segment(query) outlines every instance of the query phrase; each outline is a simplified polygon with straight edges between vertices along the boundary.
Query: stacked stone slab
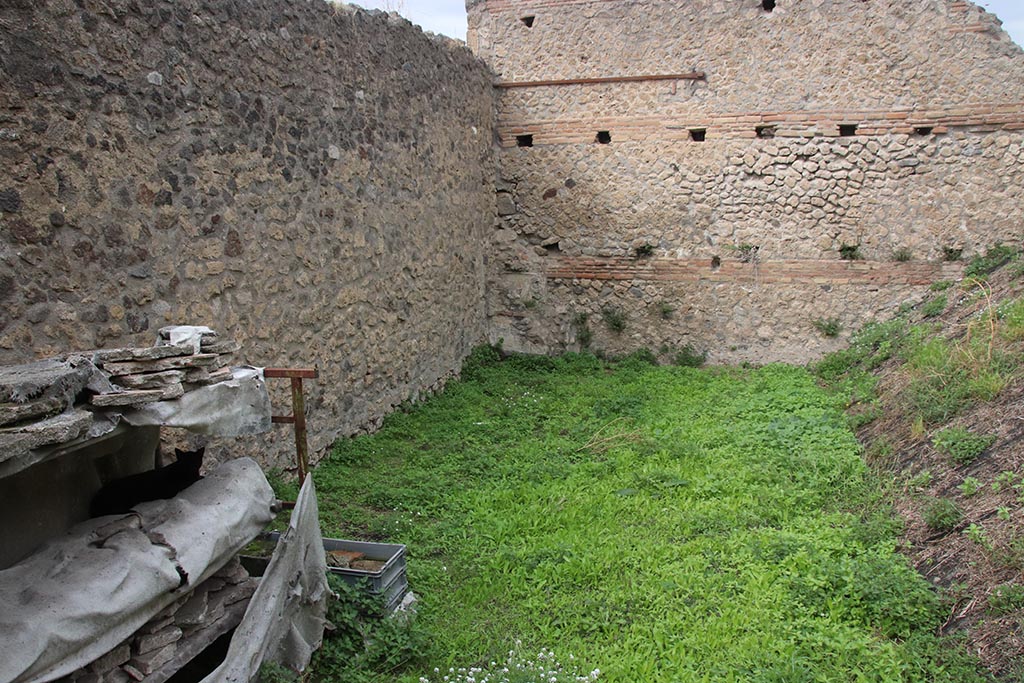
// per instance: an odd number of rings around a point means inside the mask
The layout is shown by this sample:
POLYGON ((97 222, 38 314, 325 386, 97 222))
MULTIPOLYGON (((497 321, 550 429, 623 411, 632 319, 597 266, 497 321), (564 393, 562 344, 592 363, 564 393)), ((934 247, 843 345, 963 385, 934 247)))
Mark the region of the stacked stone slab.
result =
MULTIPOLYGON (((240 345, 211 331, 202 335, 197 343, 172 344, 169 339, 169 328, 163 328, 154 346, 87 351, 21 365, 0 368, 0 472, 8 473, 22 469, 17 460, 34 450, 62 445, 90 435, 99 418, 111 412, 158 401, 174 400, 193 390, 231 378, 230 364, 240 345)), ((30 465, 34 458, 21 458, 30 465)))

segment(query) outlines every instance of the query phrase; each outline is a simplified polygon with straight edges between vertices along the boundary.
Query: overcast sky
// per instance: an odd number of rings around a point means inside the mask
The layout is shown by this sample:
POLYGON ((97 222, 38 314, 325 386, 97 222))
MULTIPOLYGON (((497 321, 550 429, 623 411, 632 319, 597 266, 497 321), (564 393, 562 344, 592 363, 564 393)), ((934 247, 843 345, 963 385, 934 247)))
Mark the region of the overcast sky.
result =
MULTIPOLYGON (((400 13, 426 30, 465 40, 466 18, 464 0, 363 0, 352 3, 369 8, 397 8, 400 13)), ((979 4, 1002 19, 1005 28, 1018 44, 1024 46, 1024 0, 981 0, 979 4)))

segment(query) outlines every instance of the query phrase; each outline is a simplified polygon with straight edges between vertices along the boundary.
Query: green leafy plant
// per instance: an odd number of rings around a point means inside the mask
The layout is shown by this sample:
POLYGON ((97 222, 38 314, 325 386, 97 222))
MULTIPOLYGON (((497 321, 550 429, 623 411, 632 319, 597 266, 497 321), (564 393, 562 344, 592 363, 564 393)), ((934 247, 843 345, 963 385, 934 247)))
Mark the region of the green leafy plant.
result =
POLYGON ((963 272, 966 278, 982 278, 1018 256, 1019 250, 1014 247, 997 244, 987 250, 985 254, 973 257, 963 272))
POLYGON ((932 470, 925 469, 915 475, 908 480, 906 486, 911 493, 920 494, 931 485, 933 478, 932 470))
POLYGON ((1013 487, 1017 479, 1017 474, 1013 471, 1007 470, 999 473, 993 481, 991 487, 994 492, 999 492, 1013 487))
POLYGON ((954 282, 946 280, 938 281, 933 283, 929 286, 930 291, 937 292, 941 292, 946 290, 953 286, 954 282))
POLYGON ((760 246, 747 243, 743 243, 733 248, 737 251, 739 260, 744 263, 753 263, 757 262, 759 254, 760 246))
POLYGON ((993 547, 984 528, 975 523, 971 523, 962 533, 973 542, 987 550, 992 551, 993 547))
POLYGON ((958 488, 964 497, 973 497, 983 486, 981 481, 974 477, 966 477, 958 488))
POLYGON ((662 301, 657 304, 657 309, 659 316, 663 319, 670 319, 676 310, 674 306, 668 302, 662 301))
POLYGON ((833 338, 838 336, 842 329, 840 321, 836 318, 820 319, 820 318, 813 321, 814 326, 823 337, 833 338))
POLYGON ((932 441, 935 448, 949 457, 956 465, 966 465, 972 462, 996 441, 996 435, 977 435, 964 428, 958 427, 952 427, 941 430, 933 436, 932 441))
POLYGON ((573 318, 572 323, 575 330, 576 339, 579 344, 581 349, 587 349, 592 342, 593 334, 589 326, 589 314, 585 312, 577 312, 573 318))
POLYGON ((685 345, 674 354, 673 361, 674 365, 694 368, 702 366, 706 361, 707 355, 707 351, 699 352, 695 351, 690 345, 685 345))
POLYGON ((943 260, 949 262, 959 261, 961 259, 963 252, 963 248, 961 247, 944 246, 942 249, 943 253, 943 260))
POLYGON ((994 591, 988 596, 988 613, 998 616, 1006 615, 1019 610, 1024 609, 1024 584, 1007 583, 996 587, 994 591))
POLYGON ((948 532, 957 526, 962 519, 963 513, 953 500, 942 498, 934 498, 927 504, 923 512, 923 518, 928 528, 937 532, 948 532))
POLYGON ((841 260, 860 260, 863 258, 860 251, 860 244, 850 244, 842 243, 839 248, 839 252, 841 260))
POLYGON ((260 665, 257 677, 258 683, 299 683, 302 679, 300 674, 290 669, 275 662, 265 661, 260 665))
POLYGON ((653 255, 655 249, 655 245, 646 243, 641 245, 634 248, 634 256, 637 258, 645 258, 649 257, 653 255))
POLYGON ((1000 336, 1007 341, 1018 341, 1024 338, 1024 296, 1005 302, 997 308, 997 317, 1000 322, 1000 336))
POLYGON ((912 253, 910 249, 905 247, 901 247, 894 250, 893 255, 893 260, 899 262, 908 262, 912 260, 912 253))
POLYGON ((946 295, 941 295, 925 303, 921 308, 921 313, 924 318, 931 318, 940 315, 946 308, 948 304, 948 300, 946 295))
POLYGON ((315 653, 310 665, 311 680, 317 682, 372 680, 385 673, 390 674, 421 661, 426 654, 426 633, 419 627, 416 618, 396 617, 387 613, 383 595, 372 593, 368 584, 353 586, 334 574, 328 574, 328 583, 335 596, 329 598, 327 619, 335 627, 326 633, 321 648, 315 653))
POLYGON ((622 332, 625 328, 627 319, 626 315, 620 308, 610 306, 602 309, 602 319, 608 329, 613 332, 618 333, 622 332))

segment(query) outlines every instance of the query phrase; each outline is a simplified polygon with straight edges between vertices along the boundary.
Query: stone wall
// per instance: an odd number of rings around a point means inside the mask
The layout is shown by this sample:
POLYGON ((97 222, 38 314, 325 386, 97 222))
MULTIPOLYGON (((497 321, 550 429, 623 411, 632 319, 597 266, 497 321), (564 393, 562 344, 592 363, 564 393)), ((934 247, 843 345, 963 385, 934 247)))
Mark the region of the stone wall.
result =
MULTIPOLYGON (((421 31, 395 16, 312 0, 182 0, 153 2, 52 0, 8 3, 0 17, 0 336, 0 363, 12 363, 74 350, 153 343, 158 328, 169 323, 208 325, 241 343, 240 360, 261 366, 320 367, 320 380, 305 382, 312 450, 321 451, 335 438, 374 424, 394 406, 444 382, 485 333, 485 254, 493 213, 493 98, 489 70, 462 45, 421 31)), ((294 447, 289 429, 247 444, 242 449, 266 455, 268 463, 286 464, 294 447)), ((277 412, 288 413, 287 401, 278 401, 277 412)))
POLYGON ((943 259, 959 251, 965 259, 997 242, 1021 240, 1024 211, 1024 56, 990 15, 971 3, 948 0, 867 2, 807 0, 678 2, 605 0, 471 0, 469 42, 499 75, 496 251, 488 295, 492 340, 503 339, 507 348, 540 351, 578 346, 584 316, 595 347, 618 353, 642 346, 668 351, 688 345, 718 361, 805 361, 833 348, 866 320, 891 315, 902 302, 925 298, 931 280, 956 277, 960 269, 943 259), (836 322, 844 332, 839 338, 821 336, 822 322, 836 322), (625 328, 615 331, 602 319, 625 317, 625 328))

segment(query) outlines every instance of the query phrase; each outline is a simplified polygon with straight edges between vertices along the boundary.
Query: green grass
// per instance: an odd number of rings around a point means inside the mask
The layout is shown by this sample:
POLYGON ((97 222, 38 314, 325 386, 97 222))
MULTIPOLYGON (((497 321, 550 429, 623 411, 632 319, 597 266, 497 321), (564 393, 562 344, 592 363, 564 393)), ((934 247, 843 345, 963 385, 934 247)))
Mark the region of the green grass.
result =
POLYGON ((938 596, 895 550, 899 526, 888 511, 841 413, 845 402, 819 388, 804 369, 774 366, 753 370, 655 366, 637 357, 612 366, 590 355, 498 358, 480 349, 442 395, 388 418, 377 435, 342 440, 315 473, 324 535, 404 542, 408 547, 410 584, 420 598, 419 626, 431 637, 423 658, 399 670, 363 671, 358 681, 415 681, 441 670, 503 661, 518 638, 525 653, 552 647, 561 658, 572 652, 581 671, 600 670, 605 681, 984 681, 962 649, 932 635, 944 618, 938 596))
POLYGON ((975 256, 966 267, 964 271, 965 278, 981 278, 985 276, 1019 256, 1019 250, 1012 246, 997 244, 988 249, 984 255, 975 256))

